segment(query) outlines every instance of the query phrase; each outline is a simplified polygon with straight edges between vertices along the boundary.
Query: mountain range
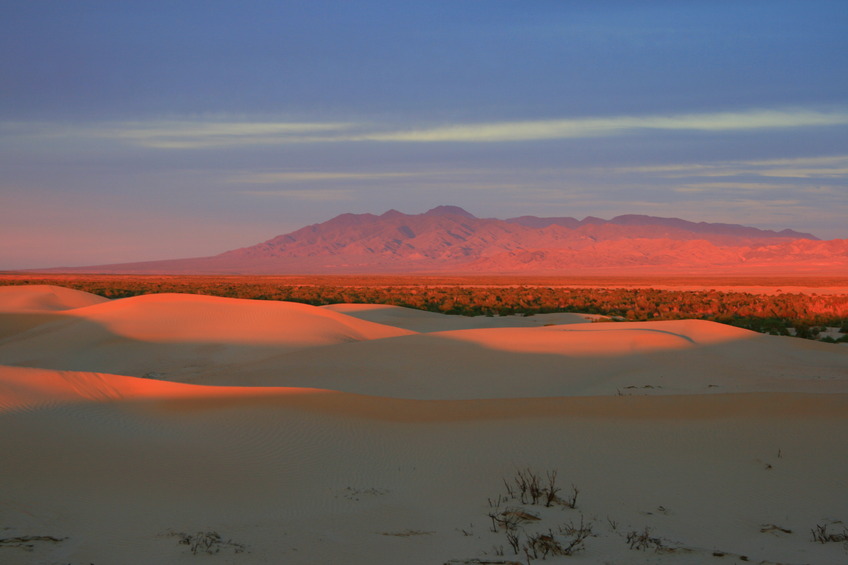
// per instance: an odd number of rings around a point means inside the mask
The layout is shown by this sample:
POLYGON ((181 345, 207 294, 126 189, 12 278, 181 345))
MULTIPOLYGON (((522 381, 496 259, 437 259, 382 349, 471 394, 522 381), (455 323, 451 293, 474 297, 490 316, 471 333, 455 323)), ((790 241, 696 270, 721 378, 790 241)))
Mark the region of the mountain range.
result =
POLYGON ((773 231, 732 224, 710 223, 637 215, 622 215, 611 219, 521 216, 507 219, 479 218, 457 206, 439 206, 424 213, 411 215, 392 210, 379 215, 349 213, 246 247, 207 257, 55 269, 49 271, 138 274, 377 274, 429 273, 482 274, 648 274, 657 273, 738 274, 848 274, 848 240, 821 240, 811 234, 791 230, 773 231))

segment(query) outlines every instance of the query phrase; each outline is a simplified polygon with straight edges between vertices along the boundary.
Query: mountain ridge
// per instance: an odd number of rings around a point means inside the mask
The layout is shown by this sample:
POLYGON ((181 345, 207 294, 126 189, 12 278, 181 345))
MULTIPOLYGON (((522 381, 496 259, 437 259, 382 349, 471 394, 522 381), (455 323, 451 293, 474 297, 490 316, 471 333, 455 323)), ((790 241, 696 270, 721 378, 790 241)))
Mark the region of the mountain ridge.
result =
POLYGON ((606 220, 590 216, 583 219, 522 216, 507 219, 479 218, 458 206, 441 205, 420 214, 406 214, 392 209, 380 215, 346 213, 251 246, 234 249, 209 257, 39 270, 52 272, 198 274, 446 273, 582 273, 626 271, 687 271, 797 269, 809 272, 825 268, 848 269, 848 240, 821 240, 813 235, 788 229, 775 231, 734 224, 712 223, 630 214, 606 220))

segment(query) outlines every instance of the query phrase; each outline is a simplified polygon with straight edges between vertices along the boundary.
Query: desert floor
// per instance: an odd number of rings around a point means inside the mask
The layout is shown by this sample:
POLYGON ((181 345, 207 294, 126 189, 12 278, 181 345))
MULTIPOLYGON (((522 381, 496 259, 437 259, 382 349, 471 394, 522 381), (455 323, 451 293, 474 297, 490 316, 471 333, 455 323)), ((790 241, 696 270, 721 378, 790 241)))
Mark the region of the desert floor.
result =
POLYGON ((369 564, 517 563, 728 563, 839 564, 848 557, 848 346, 763 335, 705 321, 591 323, 591 317, 574 314, 465 318, 377 305, 316 306, 170 294, 111 300, 51 285, 0 288, 0 563, 83 565, 176 563, 369 564), (540 478, 537 504, 528 489, 522 500, 520 478, 540 478))

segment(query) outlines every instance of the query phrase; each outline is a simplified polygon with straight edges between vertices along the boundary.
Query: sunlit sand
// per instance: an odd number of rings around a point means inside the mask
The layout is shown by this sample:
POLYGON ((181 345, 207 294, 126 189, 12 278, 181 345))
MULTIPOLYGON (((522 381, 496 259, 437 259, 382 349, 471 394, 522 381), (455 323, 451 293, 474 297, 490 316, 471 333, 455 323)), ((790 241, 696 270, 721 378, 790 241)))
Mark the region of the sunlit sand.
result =
POLYGON ((5 455, 0 478, 0 553, 1 563, 232 563, 343 564, 544 563, 841 563, 848 553, 839 538, 848 523, 848 346, 769 336, 705 321, 593 323, 598 317, 571 314, 465 318, 379 305, 316 306, 171 294, 111 300, 52 286, 0 287, 0 448, 5 455), (554 470, 559 492, 549 507, 508 493, 517 473, 529 470, 546 480, 554 470), (571 555, 533 554, 530 540, 546 536, 564 549, 582 522, 586 537, 571 555), (823 526, 834 541, 816 542, 812 533, 823 526), (505 515, 534 516, 507 528, 505 515), (507 534, 518 535, 516 555, 507 534))

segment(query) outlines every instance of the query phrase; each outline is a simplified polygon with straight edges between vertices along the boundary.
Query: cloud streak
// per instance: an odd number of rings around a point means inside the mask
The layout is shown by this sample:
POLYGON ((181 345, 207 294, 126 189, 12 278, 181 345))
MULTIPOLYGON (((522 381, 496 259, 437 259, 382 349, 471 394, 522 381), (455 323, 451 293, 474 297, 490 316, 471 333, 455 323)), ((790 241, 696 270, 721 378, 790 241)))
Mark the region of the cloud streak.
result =
POLYGON ((725 191, 730 190, 735 192, 746 191, 781 190, 783 189, 792 188, 782 184, 742 182, 702 182, 698 183, 692 183, 673 188, 677 192, 702 192, 725 191))
POLYGON ((185 150, 280 144, 285 143, 306 143, 330 139, 360 125, 352 122, 293 122, 206 120, 152 120, 154 121, 104 122, 89 124, 55 124, 44 122, 7 122, 0 124, 0 135, 7 138, 54 139, 66 138, 116 141, 147 148, 185 150))
POLYGON ((389 124, 357 122, 310 122, 199 120, 159 120, 148 122, 111 122, 88 125, 53 127, 49 124, 5 123, 2 128, 7 136, 91 138, 125 142, 132 145, 156 149, 185 150, 267 145, 366 142, 397 143, 477 143, 520 142, 619 136, 653 132, 735 132, 848 125, 848 109, 827 112, 811 110, 772 110, 754 109, 749 111, 645 116, 623 116, 517 121, 508 121, 399 129, 389 124))
POLYGON ((606 168, 601 172, 612 172, 620 174, 655 174, 665 178, 712 177, 746 176, 797 179, 838 179, 848 177, 848 155, 827 156, 764 160, 746 160, 722 162, 706 164, 686 164, 606 168))
POLYGON ((354 191, 345 189, 304 189, 296 190, 256 190, 240 191, 238 194, 261 197, 276 197, 289 198, 302 201, 323 202, 350 201, 355 199, 355 195, 354 191))
POLYGON ((347 130, 357 124, 341 122, 328 123, 270 122, 181 122, 163 122, 127 124, 92 132, 96 136, 126 140, 145 147, 161 149, 196 149, 234 146, 275 144, 281 142, 307 142, 319 135, 347 130))
POLYGON ((297 182, 352 181, 404 178, 420 176, 420 173, 374 172, 369 173, 351 172, 265 172, 263 173, 247 173, 233 176, 228 179, 233 182, 252 184, 273 184, 297 182))
POLYGON ((848 124, 848 110, 829 113, 805 110, 791 111, 753 110, 745 112, 732 112, 701 114, 686 114, 670 116, 621 116, 617 117, 505 122, 462 125, 423 129, 405 132, 374 133, 363 136, 359 139, 378 141, 420 142, 508 142, 600 137, 628 134, 642 130, 667 131, 695 131, 714 132, 842 125, 848 124))

